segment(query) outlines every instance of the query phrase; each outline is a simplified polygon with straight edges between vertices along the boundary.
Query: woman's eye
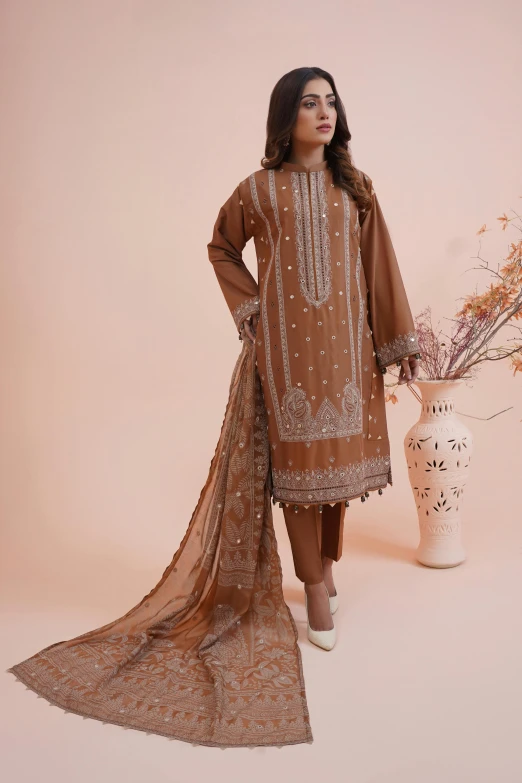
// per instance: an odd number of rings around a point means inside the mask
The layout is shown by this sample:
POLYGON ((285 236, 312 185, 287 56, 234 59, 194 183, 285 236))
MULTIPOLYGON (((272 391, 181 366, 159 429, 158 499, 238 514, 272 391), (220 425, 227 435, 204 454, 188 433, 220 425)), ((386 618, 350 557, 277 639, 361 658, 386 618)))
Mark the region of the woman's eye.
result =
MULTIPOLYGON (((309 101, 305 103, 304 106, 308 108, 308 107, 315 106, 317 102, 313 101, 309 101)), ((329 102, 329 105, 332 107, 336 106, 335 105, 335 100, 333 100, 329 102)))

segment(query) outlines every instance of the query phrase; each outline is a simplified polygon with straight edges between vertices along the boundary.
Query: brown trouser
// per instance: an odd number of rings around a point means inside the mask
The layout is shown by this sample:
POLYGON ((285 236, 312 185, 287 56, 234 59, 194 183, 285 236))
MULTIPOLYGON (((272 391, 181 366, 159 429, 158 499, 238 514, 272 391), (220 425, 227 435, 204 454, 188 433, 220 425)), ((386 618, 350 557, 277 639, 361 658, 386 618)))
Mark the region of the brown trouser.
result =
POLYGON ((291 545, 296 577, 306 584, 316 584, 323 581, 322 556, 328 557, 336 561, 340 559, 342 553, 344 520, 346 509, 344 501, 331 506, 325 503, 321 514, 317 505, 311 505, 307 508, 299 504, 297 513, 293 504, 283 506, 283 513, 291 545))

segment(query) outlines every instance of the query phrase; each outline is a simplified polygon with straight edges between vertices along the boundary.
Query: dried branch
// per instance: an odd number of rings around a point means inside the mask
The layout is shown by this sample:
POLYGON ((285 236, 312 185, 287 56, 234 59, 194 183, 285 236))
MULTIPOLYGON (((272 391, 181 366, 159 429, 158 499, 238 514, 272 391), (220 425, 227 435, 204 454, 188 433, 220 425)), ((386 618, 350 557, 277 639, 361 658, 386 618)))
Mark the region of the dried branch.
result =
MULTIPOLYGON (((429 305, 414 318, 421 355, 421 377, 432 380, 443 379, 473 379, 480 365, 485 361, 496 362, 509 359, 514 372, 522 372, 522 341, 515 341, 513 347, 503 345, 495 347, 491 344, 504 327, 515 328, 522 338, 522 328, 513 322, 522 320, 522 240, 510 243, 507 254, 497 265, 497 269, 491 268, 486 259, 481 257, 481 242, 480 238, 477 258, 481 265, 471 267, 468 271, 488 272, 494 279, 481 295, 475 285, 474 294, 460 298, 464 302, 454 318, 445 318, 451 325, 450 334, 445 334, 441 329, 433 327, 429 305)), ((522 218, 515 210, 511 210, 515 216, 509 218, 505 213, 497 219, 501 224, 501 230, 505 230, 509 225, 522 233, 522 218)), ((398 402, 396 394, 392 391, 385 396, 387 401, 398 402)), ((485 223, 477 233, 480 237, 487 230, 485 223)), ((508 338, 512 342, 516 338, 508 338)), ((416 392, 409 387, 416 396, 416 392)))

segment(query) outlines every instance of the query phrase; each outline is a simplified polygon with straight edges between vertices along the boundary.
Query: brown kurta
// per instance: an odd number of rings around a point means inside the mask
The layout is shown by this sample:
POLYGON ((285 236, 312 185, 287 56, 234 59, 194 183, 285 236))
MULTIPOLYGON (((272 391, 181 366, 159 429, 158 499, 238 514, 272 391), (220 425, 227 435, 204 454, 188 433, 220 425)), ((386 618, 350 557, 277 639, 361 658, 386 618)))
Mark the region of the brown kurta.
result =
POLYGON ((370 178, 364 175, 372 196, 372 208, 359 218, 357 204, 346 191, 333 183, 332 171, 326 161, 308 167, 283 161, 276 169, 259 169, 240 182, 220 210, 208 248, 209 257, 237 328, 249 315, 260 313, 255 346, 268 419, 273 500, 306 505, 344 501, 393 483, 385 406, 383 368, 420 350, 403 282, 387 227, 370 178), (253 236, 258 264, 258 283, 242 261, 242 250, 253 236))

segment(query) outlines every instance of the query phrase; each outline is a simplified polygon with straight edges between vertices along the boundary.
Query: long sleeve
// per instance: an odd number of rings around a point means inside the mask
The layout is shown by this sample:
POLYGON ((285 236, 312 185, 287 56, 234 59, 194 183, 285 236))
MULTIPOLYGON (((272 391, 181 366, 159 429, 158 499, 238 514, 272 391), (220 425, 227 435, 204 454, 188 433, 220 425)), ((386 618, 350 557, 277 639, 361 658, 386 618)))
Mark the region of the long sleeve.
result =
POLYGON ((375 351, 378 365, 383 373, 385 367, 420 350, 414 324, 400 270, 383 214, 370 178, 365 175, 372 198, 372 207, 360 217, 361 226, 360 245, 361 257, 368 289, 368 307, 375 351))
POLYGON ((254 225, 245 209, 238 185, 220 210, 214 227, 212 239, 207 245, 209 258, 214 267, 219 284, 238 330, 242 322, 253 314, 260 312, 258 284, 243 261, 242 252, 247 242, 253 235, 252 226, 254 225))

